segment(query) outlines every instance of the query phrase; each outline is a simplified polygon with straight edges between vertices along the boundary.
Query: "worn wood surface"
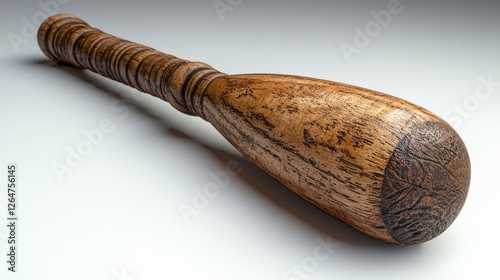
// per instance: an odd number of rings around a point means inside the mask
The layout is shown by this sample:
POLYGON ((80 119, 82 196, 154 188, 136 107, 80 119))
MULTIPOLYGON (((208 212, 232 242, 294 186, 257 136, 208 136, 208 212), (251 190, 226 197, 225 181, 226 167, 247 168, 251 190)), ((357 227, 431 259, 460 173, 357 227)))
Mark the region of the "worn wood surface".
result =
POLYGON ((438 236, 454 221, 466 199, 470 178, 470 163, 465 145, 455 131, 440 118, 420 107, 392 96, 359 87, 328 81, 294 76, 257 74, 251 75, 226 75, 203 63, 186 61, 110 35, 93 28, 76 16, 61 14, 47 19, 39 29, 38 39, 41 49, 50 59, 90 70, 167 101, 181 112, 199 116, 211 123, 244 155, 287 187, 321 209, 367 234, 387 242, 398 244, 418 244, 438 236))

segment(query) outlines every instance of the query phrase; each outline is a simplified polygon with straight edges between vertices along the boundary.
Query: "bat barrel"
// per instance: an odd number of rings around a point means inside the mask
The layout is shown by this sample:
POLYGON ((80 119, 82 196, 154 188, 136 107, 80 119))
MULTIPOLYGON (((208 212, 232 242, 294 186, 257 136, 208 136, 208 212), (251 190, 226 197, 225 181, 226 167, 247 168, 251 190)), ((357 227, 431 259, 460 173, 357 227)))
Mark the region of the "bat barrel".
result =
POLYGON ((278 75, 238 75, 215 80, 207 89, 202 104, 204 115, 232 144, 248 158, 290 189, 321 209, 369 235, 388 242, 398 244, 418 244, 432 239, 448 228, 458 215, 466 199, 470 180, 470 163, 465 144, 454 130, 441 119, 423 108, 392 96, 359 87, 309 78, 278 75))

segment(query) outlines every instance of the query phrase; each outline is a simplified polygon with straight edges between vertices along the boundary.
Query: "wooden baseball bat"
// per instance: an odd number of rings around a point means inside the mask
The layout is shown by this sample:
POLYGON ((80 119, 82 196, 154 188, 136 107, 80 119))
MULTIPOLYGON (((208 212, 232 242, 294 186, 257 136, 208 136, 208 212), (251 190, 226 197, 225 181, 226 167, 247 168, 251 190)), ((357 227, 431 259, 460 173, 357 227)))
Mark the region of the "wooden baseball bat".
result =
POLYGON ((438 236, 455 220, 465 202, 470 182, 470 161, 465 145, 457 133, 443 120, 427 110, 406 101, 372 90, 335 82, 295 76, 267 74, 229 75, 217 71, 205 63, 186 61, 141 45, 112 36, 90 26, 78 17, 66 14, 60 14, 51 17, 42 23, 38 33, 39 46, 47 57, 57 62, 69 64, 95 72, 167 101, 175 108, 184 113, 198 116, 209 122, 245 156, 288 188, 321 209, 366 234, 384 241, 396 244, 419 244, 438 236))

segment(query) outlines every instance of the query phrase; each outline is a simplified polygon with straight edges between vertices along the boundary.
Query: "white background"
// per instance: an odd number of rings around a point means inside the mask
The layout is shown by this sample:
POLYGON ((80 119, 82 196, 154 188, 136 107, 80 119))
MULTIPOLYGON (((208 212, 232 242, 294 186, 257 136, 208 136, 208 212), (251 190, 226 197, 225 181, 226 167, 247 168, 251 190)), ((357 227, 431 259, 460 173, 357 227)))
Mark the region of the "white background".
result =
POLYGON ((220 0, 232 8, 218 13, 212 1, 59 1, 37 1, 5 1, 0 4, 0 183, 0 279, 97 279, 101 280, 208 279, 302 279, 287 272, 295 266, 306 265, 308 279, 498 279, 497 254, 500 249, 499 213, 500 151, 499 147, 500 61, 500 5, 493 1, 402 1, 388 23, 371 30, 368 43, 356 41, 357 32, 375 22, 372 13, 387 9, 388 1, 237 1, 220 0), (205 121, 176 112, 166 103, 85 71, 57 65, 49 61, 38 48, 32 24, 38 28, 40 18, 58 12, 74 13, 100 29, 186 59, 205 62, 226 73, 286 73, 338 81, 382 91, 416 103, 449 120, 467 144, 473 168, 469 197, 458 219, 444 234, 420 246, 402 247, 385 244, 359 233, 300 199, 243 158, 205 121), (18 169, 18 230, 17 273, 7 272, 7 166, 16 162, 18 169), (187 223, 179 211, 181 205, 193 205, 194 194, 215 181, 209 174, 222 172, 234 160, 242 170, 187 223), (94 131, 103 120, 114 128, 60 181, 53 168, 56 161, 64 165, 70 149, 74 149, 86 139, 83 131, 94 131), (310 264, 319 241, 329 239, 337 245, 325 260, 310 264), (358 47, 358 52, 347 57, 340 48, 343 43, 358 47), (477 95, 482 79, 493 80, 495 85, 477 95))

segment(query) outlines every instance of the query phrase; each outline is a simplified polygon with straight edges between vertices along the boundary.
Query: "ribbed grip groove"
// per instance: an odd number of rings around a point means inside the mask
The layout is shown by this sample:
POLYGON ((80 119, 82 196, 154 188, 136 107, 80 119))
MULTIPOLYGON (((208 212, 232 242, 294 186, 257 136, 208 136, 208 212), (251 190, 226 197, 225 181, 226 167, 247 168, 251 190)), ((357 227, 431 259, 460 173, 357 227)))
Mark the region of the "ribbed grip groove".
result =
POLYGON ((199 85, 208 85, 207 81, 201 82, 208 78, 208 82, 222 75, 207 64, 187 61, 158 51, 152 48, 115 37, 90 26, 84 21, 72 15, 62 14, 48 18, 41 26, 38 35, 38 40, 40 47, 47 57, 57 62, 70 64, 78 67, 87 69, 155 96, 169 102, 177 109, 187 114, 200 115, 201 110, 198 97, 203 93, 204 88, 200 88, 199 85))

